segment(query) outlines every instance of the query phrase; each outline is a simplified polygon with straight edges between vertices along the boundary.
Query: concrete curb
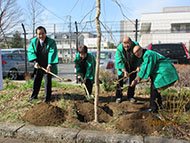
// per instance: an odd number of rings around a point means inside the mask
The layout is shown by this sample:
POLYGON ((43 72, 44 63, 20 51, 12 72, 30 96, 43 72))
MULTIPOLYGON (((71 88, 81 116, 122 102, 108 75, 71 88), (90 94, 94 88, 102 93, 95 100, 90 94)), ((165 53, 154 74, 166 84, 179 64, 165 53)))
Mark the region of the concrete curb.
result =
POLYGON ((190 141, 171 139, 161 137, 145 136, 146 137, 132 135, 122 134, 115 134, 107 133, 100 131, 82 130, 65 128, 51 127, 41 127, 30 125, 19 124, 11 123, 7 123, 1 122, 0 125, 0 135, 7 137, 11 137, 26 140, 38 142, 55 143, 190 143, 190 141))

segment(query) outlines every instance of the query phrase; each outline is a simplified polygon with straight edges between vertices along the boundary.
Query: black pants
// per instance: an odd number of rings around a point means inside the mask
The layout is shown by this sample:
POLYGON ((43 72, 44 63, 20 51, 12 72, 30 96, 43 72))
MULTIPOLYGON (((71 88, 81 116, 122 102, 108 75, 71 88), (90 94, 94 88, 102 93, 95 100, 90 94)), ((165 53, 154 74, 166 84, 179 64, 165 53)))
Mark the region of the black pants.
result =
MULTIPOLYGON (((127 93, 128 100, 130 98, 132 98, 134 97, 135 87, 135 86, 133 87, 129 87, 127 93)), ((136 73, 134 73, 130 75, 129 78, 129 84, 131 84, 131 83, 136 77, 136 73)), ((122 98, 123 94, 122 95, 122 90, 118 90, 118 89, 116 91, 116 98, 122 98)), ((118 85, 117 83, 117 88, 120 88, 124 87, 123 86, 123 80, 122 80, 118 82, 120 83, 118 85)), ((118 80, 119 80, 124 77, 124 76, 123 72, 118 78, 118 80)))
POLYGON ((91 95, 93 87, 93 84, 92 84, 90 79, 87 79, 85 84, 90 95, 91 95))
POLYGON ((51 95, 52 81, 52 77, 51 75, 46 73, 40 69, 37 69, 35 74, 34 76, 33 91, 31 97, 32 98, 33 98, 37 97, 40 90, 40 88, 43 77, 44 75, 45 81, 45 101, 50 101, 51 99, 51 95))
POLYGON ((152 80, 151 79, 151 84, 150 99, 150 108, 154 110, 158 110, 158 106, 161 107, 162 105, 162 101, 160 93, 158 92, 154 85, 152 80), (156 100, 157 98, 157 102, 156 100))

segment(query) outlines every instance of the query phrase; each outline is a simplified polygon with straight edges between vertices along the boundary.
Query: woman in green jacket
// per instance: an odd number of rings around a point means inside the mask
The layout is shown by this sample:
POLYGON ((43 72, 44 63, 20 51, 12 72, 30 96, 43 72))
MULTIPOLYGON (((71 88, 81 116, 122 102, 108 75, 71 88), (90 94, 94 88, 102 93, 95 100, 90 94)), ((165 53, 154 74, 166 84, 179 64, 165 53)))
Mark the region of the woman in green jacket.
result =
POLYGON ((56 44, 54 40, 46 36, 46 30, 44 27, 40 26, 36 29, 36 31, 37 37, 36 37, 31 40, 30 47, 29 45, 27 56, 28 54, 28 59, 30 62, 34 62, 34 76, 33 91, 31 96, 28 101, 30 101, 37 98, 40 88, 43 76, 45 77, 45 101, 46 103, 50 102, 51 99, 52 77, 48 72, 54 72, 52 73, 57 74, 57 68, 58 60, 57 49, 56 44), (46 68, 47 72, 43 71, 40 67, 46 68))
POLYGON ((158 104, 161 108, 162 103, 161 96, 159 92, 158 93, 158 89, 164 89, 175 83, 178 79, 179 78, 175 68, 173 64, 168 59, 156 52, 151 50, 146 50, 142 48, 139 46, 135 46, 133 50, 133 52, 138 58, 142 58, 143 62, 141 66, 140 70, 137 77, 132 81, 131 86, 135 86, 141 79, 148 79, 150 76, 151 82, 151 91, 150 104, 150 108, 145 111, 150 112, 157 112, 158 108, 158 107, 155 101, 157 97, 158 99, 158 104))
POLYGON ((88 90, 89 94, 93 93, 92 92, 93 85, 94 81, 95 71, 95 67, 96 63, 95 58, 91 53, 88 53, 88 50, 86 46, 84 45, 83 45, 78 48, 78 53, 77 53, 74 61, 76 66, 76 74, 82 77, 82 81, 86 86, 88 90))

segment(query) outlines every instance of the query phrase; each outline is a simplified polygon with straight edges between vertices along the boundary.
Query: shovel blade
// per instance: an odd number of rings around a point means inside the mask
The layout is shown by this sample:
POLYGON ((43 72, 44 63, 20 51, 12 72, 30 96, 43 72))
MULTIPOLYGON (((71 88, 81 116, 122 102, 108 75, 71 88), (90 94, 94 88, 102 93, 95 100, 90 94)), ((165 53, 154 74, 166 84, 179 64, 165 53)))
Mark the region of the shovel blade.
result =
POLYGON ((27 72, 28 73, 25 73, 24 78, 26 81, 27 79, 27 81, 31 79, 31 74, 27 72))

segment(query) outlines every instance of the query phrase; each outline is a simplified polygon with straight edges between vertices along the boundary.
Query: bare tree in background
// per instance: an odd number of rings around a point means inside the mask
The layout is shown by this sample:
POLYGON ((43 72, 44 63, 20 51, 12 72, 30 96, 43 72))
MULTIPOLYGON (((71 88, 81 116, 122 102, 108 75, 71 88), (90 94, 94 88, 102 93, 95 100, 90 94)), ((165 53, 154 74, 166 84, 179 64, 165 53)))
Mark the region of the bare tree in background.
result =
POLYGON ((31 21, 30 25, 32 22, 33 36, 34 37, 35 37, 35 33, 36 25, 40 20, 40 15, 43 11, 43 9, 36 0, 29 0, 28 7, 28 12, 29 16, 28 16, 30 19, 30 23, 31 21))
POLYGON ((6 41, 6 36, 5 36, 7 32, 11 33, 14 27, 18 24, 22 22, 21 18, 22 14, 22 12, 20 8, 18 7, 16 1, 18 0, 0 0, 0 42, 4 40, 6 41))
POLYGON ((95 101, 94 105, 95 119, 95 120, 93 121, 98 122, 98 106, 99 94, 100 90, 99 81, 99 71, 100 57, 101 41, 101 36, 100 21, 99 19, 101 11, 100 2, 100 0, 96 0, 97 6, 97 8, 95 20, 97 32, 97 52, 96 65, 95 80, 95 99, 94 103, 95 101))

